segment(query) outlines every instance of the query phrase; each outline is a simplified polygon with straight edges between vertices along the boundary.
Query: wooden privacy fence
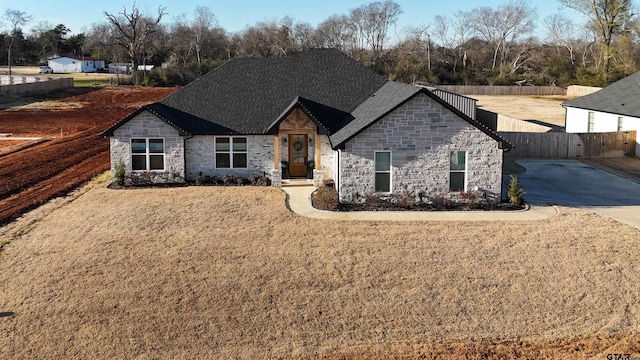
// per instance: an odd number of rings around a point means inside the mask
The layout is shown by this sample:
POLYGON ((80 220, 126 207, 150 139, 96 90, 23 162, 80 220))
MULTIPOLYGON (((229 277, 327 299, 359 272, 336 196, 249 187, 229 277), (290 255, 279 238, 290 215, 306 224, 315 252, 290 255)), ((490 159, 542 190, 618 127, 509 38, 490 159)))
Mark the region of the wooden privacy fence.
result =
POLYGON ((538 95, 542 96, 547 95, 566 95, 567 91, 565 88, 556 86, 481 86, 459 85, 436 85, 436 88, 462 95, 515 95, 538 95))
POLYGON ((498 132, 501 136, 516 147, 505 153, 507 157, 530 158, 611 158, 635 155, 636 139, 636 131, 626 131, 624 132, 592 133, 569 133, 557 132, 535 133, 511 132, 498 132))
POLYGON ((476 119, 491 130, 501 132, 548 132, 553 130, 552 127, 539 124, 530 121, 526 121, 478 108, 476 111, 476 119))
POLYGON ((575 85, 571 85, 567 87, 567 91, 566 95, 571 98, 576 97, 584 96, 593 93, 602 89, 601 87, 592 87, 575 85))

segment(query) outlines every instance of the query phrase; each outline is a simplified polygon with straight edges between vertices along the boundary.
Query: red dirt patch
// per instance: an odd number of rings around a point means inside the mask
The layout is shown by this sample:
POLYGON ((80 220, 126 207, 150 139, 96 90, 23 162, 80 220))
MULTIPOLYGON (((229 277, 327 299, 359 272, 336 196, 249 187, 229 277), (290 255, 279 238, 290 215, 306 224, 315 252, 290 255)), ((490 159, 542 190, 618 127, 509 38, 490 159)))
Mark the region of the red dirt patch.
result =
POLYGON ((100 133, 142 105, 156 101, 174 92, 177 88, 157 88, 119 87, 101 89, 75 88, 54 94, 48 94, 46 98, 77 104, 83 104, 81 108, 59 109, 11 109, 0 111, 0 133, 12 133, 14 137, 59 137, 53 140, 44 142, 13 153, 0 155, 0 225, 16 218, 26 211, 40 205, 53 197, 63 194, 109 168, 109 140, 101 137, 100 133), (64 136, 59 138, 61 130, 64 136))

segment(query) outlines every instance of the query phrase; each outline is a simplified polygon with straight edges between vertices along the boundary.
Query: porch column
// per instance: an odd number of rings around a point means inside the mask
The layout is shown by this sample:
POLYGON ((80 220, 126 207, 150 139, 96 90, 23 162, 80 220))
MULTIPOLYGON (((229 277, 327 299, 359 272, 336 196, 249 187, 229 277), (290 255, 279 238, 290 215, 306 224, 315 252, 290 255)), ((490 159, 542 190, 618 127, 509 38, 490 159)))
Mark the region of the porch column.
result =
POLYGON ((318 188, 322 183, 324 176, 323 172, 321 169, 321 135, 318 133, 316 133, 315 150, 315 167, 313 171, 313 185, 318 188))
POLYGON ((273 147, 274 151, 274 167, 271 171, 271 185, 275 187, 281 187, 281 171, 279 166, 280 162, 279 159, 279 139, 277 133, 274 137, 274 143, 273 147))
POLYGON ((315 150, 315 169, 320 170, 321 168, 321 141, 320 134, 316 134, 316 138, 315 145, 316 149, 315 150))
POLYGON ((277 134, 275 135, 274 136, 274 169, 279 169, 279 163, 280 165, 279 156, 279 138, 277 134))

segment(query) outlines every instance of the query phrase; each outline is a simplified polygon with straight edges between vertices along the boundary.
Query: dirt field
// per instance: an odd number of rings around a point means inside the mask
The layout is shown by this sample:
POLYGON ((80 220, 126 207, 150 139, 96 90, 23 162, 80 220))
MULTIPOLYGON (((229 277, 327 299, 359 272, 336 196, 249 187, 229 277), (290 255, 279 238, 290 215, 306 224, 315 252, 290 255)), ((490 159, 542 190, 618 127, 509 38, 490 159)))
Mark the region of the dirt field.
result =
POLYGON ((93 183, 74 197, 60 199, 41 207, 3 229, 2 241, 11 241, 0 255, 0 357, 13 359, 110 358, 153 359, 237 358, 394 359, 449 358, 472 359, 503 358, 583 358, 606 359, 609 353, 640 355, 640 239, 637 230, 585 211, 560 207, 558 215, 545 221, 503 222, 349 222, 314 220, 296 216, 285 209, 285 194, 277 189, 203 187, 109 190, 104 175, 101 183, 93 183))
POLYGON ((558 96, 496 96, 470 95, 470 97, 478 100, 477 105, 480 108, 511 117, 523 120, 537 120, 544 123, 565 127, 565 110, 560 104, 569 98, 558 96))
POLYGON ((25 148, 17 146, 21 142, 0 140, 0 224, 12 220, 28 209, 34 208, 54 196, 61 195, 109 168, 109 141, 98 134, 143 104, 158 100, 173 92, 175 88, 131 88, 121 87, 96 90, 89 88, 75 88, 57 93, 30 99, 29 105, 0 110, 0 133, 13 134, 12 137, 56 137, 51 140, 36 143, 32 146, 25 148))

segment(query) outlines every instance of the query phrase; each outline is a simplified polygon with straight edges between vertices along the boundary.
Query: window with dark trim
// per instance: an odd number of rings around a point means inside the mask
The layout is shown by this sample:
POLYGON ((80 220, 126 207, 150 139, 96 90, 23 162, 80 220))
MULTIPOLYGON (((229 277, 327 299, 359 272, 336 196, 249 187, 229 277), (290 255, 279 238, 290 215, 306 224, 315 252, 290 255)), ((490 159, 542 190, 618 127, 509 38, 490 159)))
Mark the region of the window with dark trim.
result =
POLYGON ((466 151, 450 151, 450 184, 449 191, 465 191, 466 175, 466 151))
POLYGON ((131 140, 132 171, 147 171, 152 170, 159 171, 163 171, 165 167, 164 164, 165 153, 164 144, 164 139, 158 138, 135 138, 131 140))
POLYGON ((215 168, 247 168, 247 137, 215 137, 215 168))
POLYGON ((374 187, 376 192, 384 192, 388 193, 391 192, 391 151, 376 151, 375 154, 375 183, 374 187))

